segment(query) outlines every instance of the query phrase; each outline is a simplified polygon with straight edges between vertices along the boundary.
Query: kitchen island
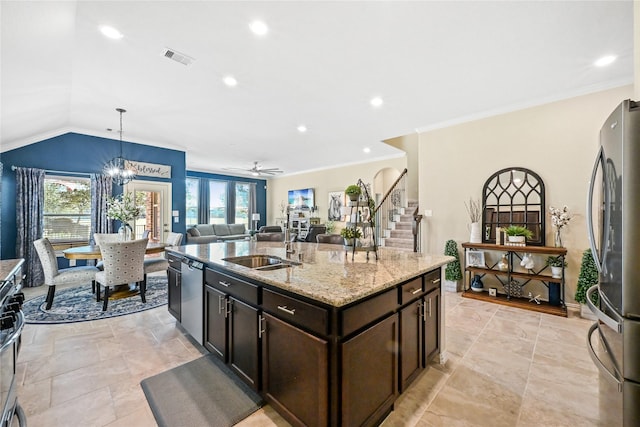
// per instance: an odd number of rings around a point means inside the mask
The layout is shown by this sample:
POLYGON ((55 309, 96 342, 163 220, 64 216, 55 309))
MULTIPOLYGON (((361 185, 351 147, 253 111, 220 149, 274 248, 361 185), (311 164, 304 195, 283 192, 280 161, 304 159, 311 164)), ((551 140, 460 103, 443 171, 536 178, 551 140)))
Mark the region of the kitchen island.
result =
POLYGON ((393 408, 396 399, 436 355, 444 362, 441 286, 440 276, 441 266, 451 261, 451 257, 398 251, 380 248, 378 260, 366 260, 366 253, 356 253, 353 261, 341 246, 309 243, 294 243, 289 254, 283 243, 240 241, 202 245, 190 245, 167 249, 169 264, 169 311, 182 323, 193 323, 193 312, 201 309, 201 329, 192 329, 191 335, 209 351, 219 357, 245 382, 260 393, 284 417, 294 425, 343 426, 378 425, 393 408), (201 268, 202 275, 192 274, 201 268))

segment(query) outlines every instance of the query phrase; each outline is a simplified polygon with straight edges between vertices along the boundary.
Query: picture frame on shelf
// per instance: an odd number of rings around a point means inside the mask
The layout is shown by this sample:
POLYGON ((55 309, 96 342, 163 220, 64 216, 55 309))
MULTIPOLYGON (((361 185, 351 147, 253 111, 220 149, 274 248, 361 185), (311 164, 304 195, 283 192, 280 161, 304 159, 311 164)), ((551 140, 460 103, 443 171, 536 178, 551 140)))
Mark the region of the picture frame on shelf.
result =
POLYGON ((466 265, 472 267, 482 267, 482 268, 486 267, 485 262, 485 255, 484 251, 468 250, 466 253, 466 265))

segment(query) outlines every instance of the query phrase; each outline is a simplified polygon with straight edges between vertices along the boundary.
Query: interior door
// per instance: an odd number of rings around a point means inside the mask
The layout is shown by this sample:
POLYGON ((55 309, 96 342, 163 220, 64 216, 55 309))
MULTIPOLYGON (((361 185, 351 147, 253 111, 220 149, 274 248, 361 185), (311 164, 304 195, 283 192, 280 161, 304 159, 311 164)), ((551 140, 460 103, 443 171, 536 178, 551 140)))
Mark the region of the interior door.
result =
POLYGON ((135 180, 125 186, 123 191, 134 193, 135 200, 140 200, 145 208, 144 213, 141 217, 135 220, 133 226, 136 239, 141 238, 145 230, 149 230, 149 241, 165 242, 167 233, 172 230, 171 224, 172 188, 171 183, 135 180))

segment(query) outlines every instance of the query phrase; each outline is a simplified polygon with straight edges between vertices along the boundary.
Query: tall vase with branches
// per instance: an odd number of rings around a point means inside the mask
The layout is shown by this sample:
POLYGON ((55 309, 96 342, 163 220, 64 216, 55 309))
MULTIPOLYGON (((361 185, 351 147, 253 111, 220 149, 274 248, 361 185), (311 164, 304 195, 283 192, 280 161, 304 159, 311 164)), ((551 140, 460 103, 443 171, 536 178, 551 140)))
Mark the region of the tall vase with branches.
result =
POLYGON ((481 243, 482 241, 481 224, 480 224, 482 212, 482 205, 479 199, 470 198, 468 204, 465 201, 465 207, 469 216, 470 222, 470 237, 469 241, 472 243, 481 243))

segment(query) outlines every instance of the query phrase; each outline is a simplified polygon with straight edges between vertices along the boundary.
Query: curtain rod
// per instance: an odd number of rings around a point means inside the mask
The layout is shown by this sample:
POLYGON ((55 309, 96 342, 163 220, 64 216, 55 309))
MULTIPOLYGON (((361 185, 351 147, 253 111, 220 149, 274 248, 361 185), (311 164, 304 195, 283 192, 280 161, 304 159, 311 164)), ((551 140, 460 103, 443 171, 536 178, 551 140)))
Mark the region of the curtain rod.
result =
MULTIPOLYGON (((45 173, 55 174, 76 175, 90 175, 90 173, 88 172, 76 172, 64 171, 54 170, 44 169, 45 173)), ((18 167, 18 166, 12 165, 10 170, 15 171, 18 167)))

